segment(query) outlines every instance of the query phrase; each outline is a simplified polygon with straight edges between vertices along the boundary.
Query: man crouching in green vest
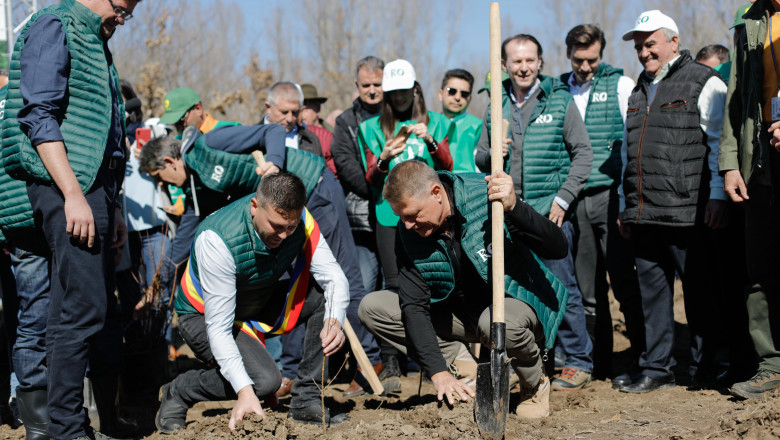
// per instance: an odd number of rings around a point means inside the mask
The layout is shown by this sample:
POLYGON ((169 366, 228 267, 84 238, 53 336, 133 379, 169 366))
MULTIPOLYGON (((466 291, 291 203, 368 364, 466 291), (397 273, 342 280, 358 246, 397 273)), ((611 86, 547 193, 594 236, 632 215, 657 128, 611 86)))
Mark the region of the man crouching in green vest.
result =
POLYGON ((436 172, 423 162, 407 161, 392 168, 382 193, 400 219, 397 229, 396 250, 399 273, 399 293, 381 291, 368 294, 360 304, 359 315, 365 326, 378 337, 414 359, 431 379, 441 401, 446 396, 449 404, 475 396, 473 390, 449 373, 447 366, 457 353, 444 353, 436 339, 489 343, 492 298, 490 282, 491 230, 489 207, 490 201, 501 201, 505 210, 506 295, 506 332, 507 350, 522 387, 521 402, 516 412, 519 417, 540 418, 549 415, 550 381, 543 373, 542 352, 552 347, 558 326, 563 318, 568 293, 563 285, 535 255, 556 260, 567 255, 567 241, 562 231, 552 222, 515 196, 512 178, 501 170, 486 178, 485 174, 436 172))
POLYGON ((339 350, 345 341, 342 326, 349 300, 347 279, 336 261, 311 214, 305 209, 306 191, 301 179, 285 172, 266 176, 260 181, 256 193, 238 200, 205 219, 198 228, 187 268, 178 289, 175 308, 179 316, 179 332, 199 359, 214 367, 188 371, 162 387, 160 408, 156 417, 156 427, 165 434, 185 427, 187 409, 198 401, 237 400, 229 422, 230 430, 249 412, 266 417, 258 399, 271 395, 280 387, 281 375, 273 359, 265 349, 265 338, 289 332, 297 325, 306 325, 302 359, 293 385, 289 416, 296 422, 322 424, 335 424, 347 419, 344 414, 332 415, 321 406, 319 384, 322 380, 323 355, 327 357, 339 350))

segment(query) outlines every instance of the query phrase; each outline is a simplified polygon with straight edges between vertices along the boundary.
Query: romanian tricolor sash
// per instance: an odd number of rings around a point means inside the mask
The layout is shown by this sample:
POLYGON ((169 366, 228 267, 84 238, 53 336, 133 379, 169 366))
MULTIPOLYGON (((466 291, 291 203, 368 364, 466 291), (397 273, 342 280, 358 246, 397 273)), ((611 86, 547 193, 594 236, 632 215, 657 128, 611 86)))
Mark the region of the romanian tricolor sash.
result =
MULTIPOLYGON (((309 273, 311 262, 321 234, 318 225, 308 210, 304 208, 302 215, 302 223, 305 233, 304 245, 299 253, 292 273, 284 307, 277 321, 272 325, 252 320, 244 321, 234 320, 234 326, 264 345, 265 334, 280 335, 290 332, 295 326, 299 317, 308 291, 309 273)), ((204 302, 202 296, 202 288, 191 267, 193 259, 190 259, 181 281, 181 287, 185 296, 193 307, 200 313, 204 314, 204 302)))

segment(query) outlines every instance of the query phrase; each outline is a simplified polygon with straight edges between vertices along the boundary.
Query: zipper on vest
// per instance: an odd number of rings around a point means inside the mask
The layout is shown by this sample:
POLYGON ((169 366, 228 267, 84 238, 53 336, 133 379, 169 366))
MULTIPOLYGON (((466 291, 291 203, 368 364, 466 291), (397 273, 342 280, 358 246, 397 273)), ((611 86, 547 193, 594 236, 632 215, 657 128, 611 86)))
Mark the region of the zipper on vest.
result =
POLYGON ((640 221, 641 213, 643 205, 642 186, 642 178, 641 157, 642 149, 646 127, 647 121, 649 117, 650 105, 649 103, 646 108, 647 110, 644 119, 641 132, 638 149, 637 168, 638 166, 638 192, 639 200, 637 216, 637 223, 641 222, 640 221))

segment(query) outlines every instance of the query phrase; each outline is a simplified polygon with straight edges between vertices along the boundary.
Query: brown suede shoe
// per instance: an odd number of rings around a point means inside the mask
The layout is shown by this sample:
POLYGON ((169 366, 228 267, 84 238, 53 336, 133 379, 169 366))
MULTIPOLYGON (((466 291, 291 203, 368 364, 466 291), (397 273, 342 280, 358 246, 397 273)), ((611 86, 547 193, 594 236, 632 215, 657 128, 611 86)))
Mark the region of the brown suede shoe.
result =
MULTIPOLYGON (((365 377, 361 374, 362 369, 358 366, 358 372, 355 378, 347 389, 343 394, 343 396, 348 398, 360 396, 365 394, 369 391, 371 391, 370 385, 368 383, 365 377)), ((384 369, 384 365, 380 361, 380 363, 372 366, 376 374, 379 375, 384 369)))
POLYGON ((282 377, 281 387, 277 390, 276 394, 277 398, 281 398, 286 396, 290 394, 293 383, 293 379, 285 377, 282 377))

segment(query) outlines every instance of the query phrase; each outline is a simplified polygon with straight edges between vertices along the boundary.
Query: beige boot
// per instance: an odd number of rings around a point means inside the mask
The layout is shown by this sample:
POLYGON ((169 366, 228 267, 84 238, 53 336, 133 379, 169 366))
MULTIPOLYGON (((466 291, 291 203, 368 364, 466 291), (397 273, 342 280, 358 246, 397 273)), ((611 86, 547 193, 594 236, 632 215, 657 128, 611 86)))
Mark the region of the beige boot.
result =
POLYGON ((537 419, 547 417, 550 411, 549 401, 551 388, 549 378, 543 373, 540 379, 539 383, 536 387, 530 388, 523 386, 521 392, 521 401, 516 410, 516 415, 522 418, 537 419))
POLYGON ((468 350, 465 345, 461 344, 461 350, 456 358, 450 366, 450 372, 459 380, 473 389, 477 388, 476 387, 477 368, 478 364, 472 355, 468 350))

